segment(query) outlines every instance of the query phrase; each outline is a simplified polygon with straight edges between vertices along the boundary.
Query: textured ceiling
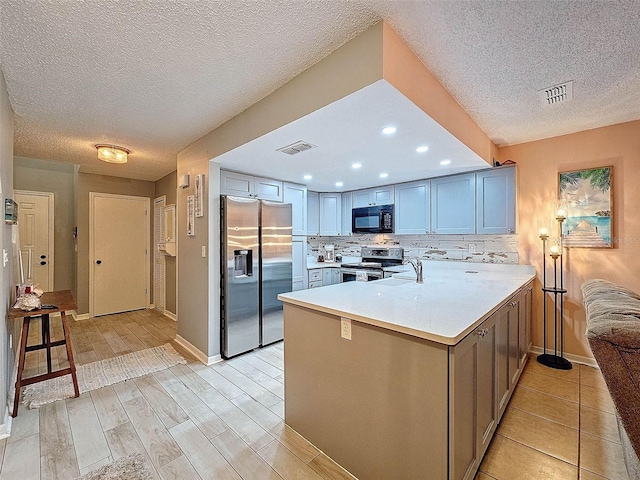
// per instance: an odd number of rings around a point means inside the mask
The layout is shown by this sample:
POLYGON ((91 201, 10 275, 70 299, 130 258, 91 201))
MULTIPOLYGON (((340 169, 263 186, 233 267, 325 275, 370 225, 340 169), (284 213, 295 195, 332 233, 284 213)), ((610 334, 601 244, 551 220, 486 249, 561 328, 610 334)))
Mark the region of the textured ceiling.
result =
POLYGON ((81 171, 155 180, 174 170, 177 151, 256 102, 382 18, 386 19, 484 130, 498 144, 518 143, 640 118, 640 1, 457 1, 228 0, 197 2, 190 0, 100 0, 85 2, 30 0, 0 0, 0 62, 15 115, 15 155, 78 163, 81 171), (544 109, 539 103, 536 91, 569 80, 574 80, 574 100, 544 109), (94 143, 115 143, 131 148, 131 161, 125 166, 100 164, 95 155, 94 143))

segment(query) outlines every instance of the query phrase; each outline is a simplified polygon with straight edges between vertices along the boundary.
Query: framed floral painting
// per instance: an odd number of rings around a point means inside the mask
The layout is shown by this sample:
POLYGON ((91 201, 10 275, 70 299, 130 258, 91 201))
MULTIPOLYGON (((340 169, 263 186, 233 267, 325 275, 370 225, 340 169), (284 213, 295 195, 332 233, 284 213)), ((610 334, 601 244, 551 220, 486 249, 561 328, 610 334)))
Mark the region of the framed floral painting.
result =
POLYGON ((607 248, 613 247, 612 236, 612 166, 564 172, 559 173, 559 197, 567 212, 566 219, 562 225, 563 244, 567 247, 607 248))

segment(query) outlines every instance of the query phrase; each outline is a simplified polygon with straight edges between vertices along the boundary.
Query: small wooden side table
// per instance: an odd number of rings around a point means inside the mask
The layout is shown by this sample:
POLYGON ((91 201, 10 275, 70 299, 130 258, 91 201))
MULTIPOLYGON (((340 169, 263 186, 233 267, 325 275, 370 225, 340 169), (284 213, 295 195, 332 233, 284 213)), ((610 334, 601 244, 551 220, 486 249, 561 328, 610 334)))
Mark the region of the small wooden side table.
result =
POLYGON ((69 310, 75 310, 77 306, 70 290, 43 293, 40 304, 47 305, 55 305, 57 308, 26 311, 14 308, 10 309, 8 313, 8 319, 23 318, 23 324, 21 336, 17 377, 15 388, 15 397, 12 417, 17 416, 21 387, 64 375, 71 374, 76 398, 79 396, 79 392, 76 374, 76 370, 72 352, 70 336, 65 313, 69 310), (47 373, 24 379, 22 377, 25 363, 26 353, 31 351, 45 349, 47 353, 47 373), (51 348, 65 344, 70 367, 62 370, 52 371, 51 348), (42 316, 42 344, 27 346, 27 341, 31 319, 38 316, 42 316), (63 327, 64 339, 52 342, 51 337, 49 315, 60 312, 63 327))

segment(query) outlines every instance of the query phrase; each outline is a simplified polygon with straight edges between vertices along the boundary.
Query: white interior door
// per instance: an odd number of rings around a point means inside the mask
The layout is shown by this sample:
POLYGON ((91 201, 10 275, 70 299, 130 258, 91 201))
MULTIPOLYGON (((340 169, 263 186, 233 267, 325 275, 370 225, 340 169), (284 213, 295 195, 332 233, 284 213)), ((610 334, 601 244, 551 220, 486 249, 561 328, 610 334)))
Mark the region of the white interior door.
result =
POLYGON ((149 215, 150 199, 142 197, 115 195, 90 192, 90 295, 91 315, 96 316, 147 308, 149 304, 149 285, 150 267, 149 260, 150 220, 149 215))
POLYGON ((25 282, 28 276, 28 268, 29 249, 31 252, 31 274, 33 283, 44 291, 53 291, 54 287, 54 194, 49 192, 16 191, 14 193, 15 200, 18 205, 18 220, 20 240, 20 248, 22 252, 25 282))

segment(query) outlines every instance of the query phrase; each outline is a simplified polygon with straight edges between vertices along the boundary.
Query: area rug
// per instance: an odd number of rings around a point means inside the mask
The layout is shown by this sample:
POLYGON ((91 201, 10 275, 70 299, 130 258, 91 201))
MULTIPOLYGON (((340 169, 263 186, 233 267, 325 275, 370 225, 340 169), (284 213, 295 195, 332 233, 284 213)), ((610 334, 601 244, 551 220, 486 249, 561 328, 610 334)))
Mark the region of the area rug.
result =
MULTIPOLYGON (((77 366, 76 372, 80 394, 106 386, 142 376, 187 362, 169 343, 163 345, 83 365, 77 366)), ((27 386, 24 390, 22 403, 31 409, 66 398, 74 397, 74 390, 71 375, 66 375, 27 386)))
POLYGON ((144 456, 139 453, 134 453, 102 467, 77 478, 76 480, 120 480, 124 479, 131 480, 146 480, 154 478, 154 474, 145 460, 144 456))

